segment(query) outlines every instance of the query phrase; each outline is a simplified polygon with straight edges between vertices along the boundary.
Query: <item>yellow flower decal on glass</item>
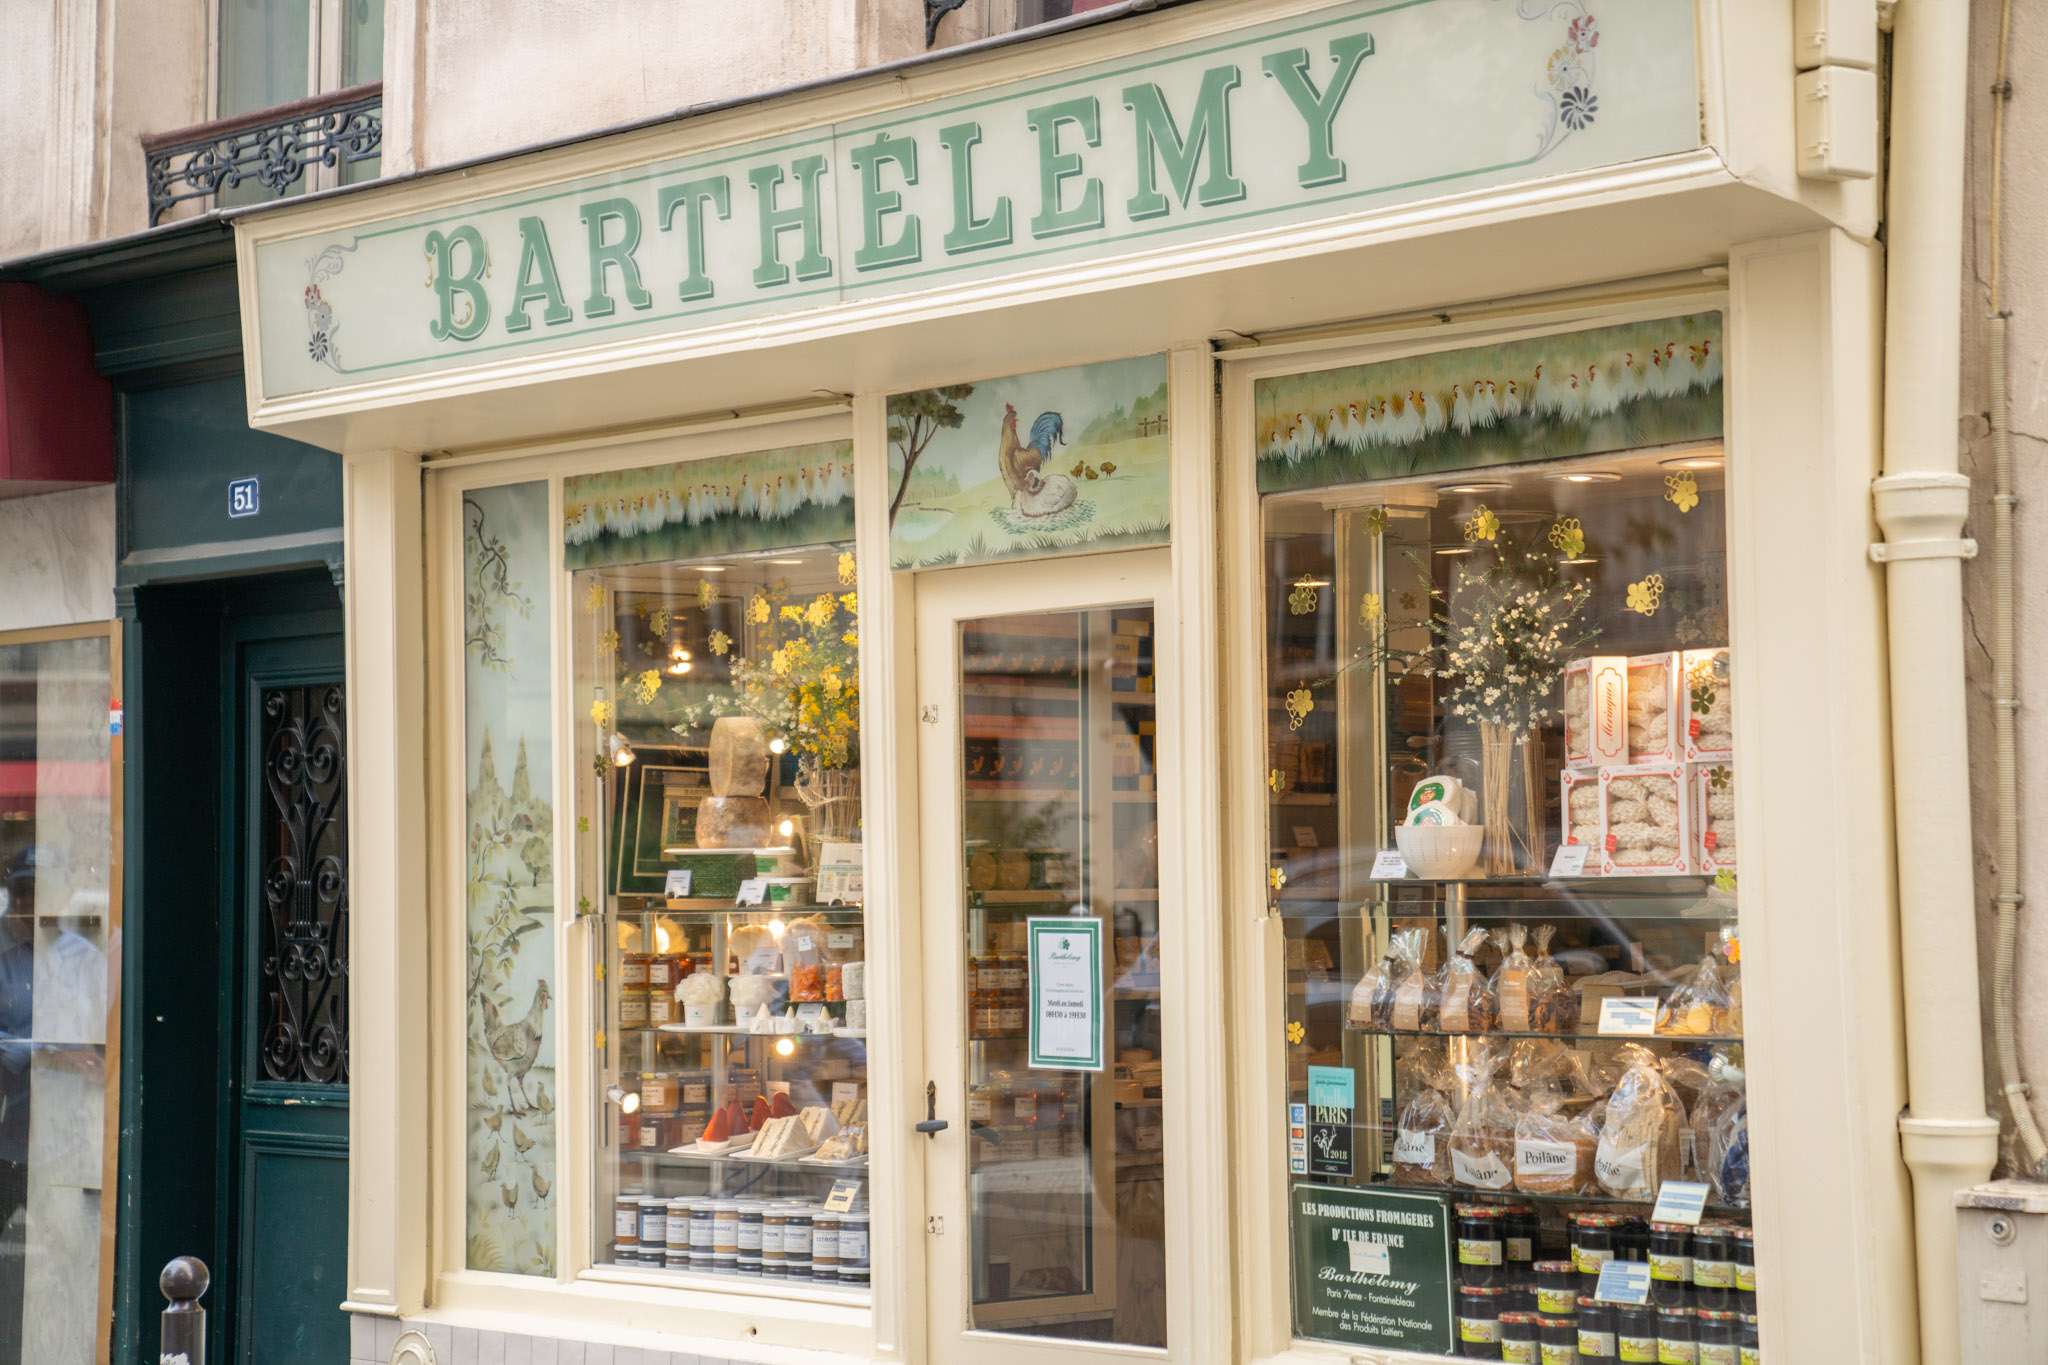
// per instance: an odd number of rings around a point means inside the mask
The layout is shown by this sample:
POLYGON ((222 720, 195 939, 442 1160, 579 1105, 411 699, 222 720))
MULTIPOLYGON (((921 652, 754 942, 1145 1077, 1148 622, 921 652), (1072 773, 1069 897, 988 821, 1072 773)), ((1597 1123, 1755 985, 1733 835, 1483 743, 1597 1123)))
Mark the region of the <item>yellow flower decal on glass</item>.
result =
POLYGON ((649 611, 647 618, 649 633, 659 636, 667 635, 672 622, 671 613, 665 608, 654 608, 649 611))
POLYGON ((651 704, 662 687, 663 677, 659 670, 650 669, 629 678, 626 685, 636 699, 643 705, 651 704))
POLYGON ((1364 515, 1364 527, 1368 534, 1377 537, 1383 533, 1388 523, 1388 514, 1385 506, 1375 506, 1368 509, 1364 515))
POLYGON ((620 643, 620 635, 616 629, 607 629, 598 636, 597 647, 600 654, 608 655, 615 654, 618 650, 620 643))
POLYGON ((1359 615, 1360 623, 1367 626, 1371 626, 1378 622, 1382 614, 1382 602, 1379 593, 1365 592, 1361 598, 1359 615))
POLYGON ((1279 768, 1274 768, 1269 771, 1267 782, 1270 791, 1276 795, 1284 793, 1290 785, 1289 777, 1279 768))
POLYGON ((599 1050, 603 1050, 606 1045, 606 1032, 602 1029, 595 1031, 594 1040, 594 1046, 599 1050))
POLYGON ((585 610, 595 614, 602 608, 605 595, 605 589, 601 581, 594 578, 585 586, 583 599, 585 610))
POLYGON ((1290 1021, 1286 1027, 1286 1037, 1291 1045, 1299 1046, 1304 1040, 1306 1035, 1305 1025, 1300 1021, 1290 1021))
POLYGON ((1724 868, 1716 872, 1714 884, 1717 890, 1728 893, 1733 893, 1736 889, 1737 881, 1735 871, 1724 868))
POLYGON ((855 557, 851 552, 843 552, 838 556, 837 565, 838 582, 843 586, 851 587, 857 582, 857 565, 855 557))
POLYGON ((1275 865, 1269 869, 1269 885, 1273 891, 1278 892, 1285 888, 1288 879, 1284 867, 1275 865))
POLYGON ((709 578, 702 578, 699 582, 697 592, 698 600, 703 608, 708 609, 714 604, 717 594, 714 586, 709 578))
POLYGON ((1301 687, 1288 692, 1285 699, 1285 709, 1289 719, 1290 730, 1298 730, 1315 707, 1314 699, 1308 687, 1301 687))
POLYGON ((809 605, 805 612, 805 618, 813 628, 822 628, 830 623, 836 614, 838 605, 837 600, 831 593, 819 594, 809 605))
POLYGON ((1641 580, 1628 584, 1626 599, 1627 609, 1646 616, 1654 616, 1660 607, 1665 585, 1662 574, 1654 573, 1641 580))
POLYGON ((1468 543, 1496 541, 1500 528, 1500 522, 1496 514, 1488 507, 1481 505, 1475 509, 1463 524, 1463 536, 1468 543))
POLYGON ((843 643, 847 646, 857 648, 858 644, 858 632, 850 630, 844 633, 841 638, 843 643))
POLYGON ((1549 544, 1564 558, 1575 559, 1585 556, 1586 540, 1580 519, 1573 517, 1560 517, 1551 526, 1548 536, 1549 544))
POLYGON ((767 624, 771 618, 771 604, 765 594, 756 593, 750 601, 748 610, 750 620, 755 624, 767 624))
POLYGON ((1293 584, 1287 600, 1289 612, 1296 616, 1310 614, 1316 610, 1319 599, 1319 582, 1311 576, 1305 574, 1293 584))
POLYGON ((1665 475, 1666 494, 1664 499, 1676 506, 1681 513, 1688 513, 1699 504, 1699 495, 1696 477, 1691 472, 1679 472, 1665 475))
POLYGON ((708 644, 713 654, 722 657, 726 655, 730 649, 732 642, 731 637, 722 630, 714 630, 708 640, 708 644))
POLYGON ((597 728, 607 730, 611 728, 614 712, 613 704, 603 698, 592 702, 589 713, 591 721, 597 728))

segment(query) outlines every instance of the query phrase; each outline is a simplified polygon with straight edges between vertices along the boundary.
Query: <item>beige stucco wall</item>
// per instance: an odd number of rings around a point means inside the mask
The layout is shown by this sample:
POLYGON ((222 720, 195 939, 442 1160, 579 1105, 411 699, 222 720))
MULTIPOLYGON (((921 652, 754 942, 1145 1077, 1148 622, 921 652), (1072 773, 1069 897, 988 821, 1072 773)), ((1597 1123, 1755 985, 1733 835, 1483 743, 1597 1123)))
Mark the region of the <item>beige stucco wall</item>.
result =
MULTIPOLYGON (((2048 147, 2048 9, 2023 2, 2014 4, 2010 71, 2016 92, 2007 109, 2002 304, 2009 313, 2009 416, 2019 504, 2017 513, 2019 734, 2022 916, 2018 987, 2022 1065, 2035 1087, 2034 1112, 2048 1128, 2048 840, 2048 708, 2041 701, 2048 693, 2048 184, 2034 171, 2048 147)), ((1970 83, 1971 123, 1963 316, 1963 466, 1974 481, 1972 531, 1984 552, 1964 573, 1971 632, 1970 656, 1972 765, 1967 778, 1976 831, 1979 900, 1978 933, 1984 985, 1987 1068, 1996 1067, 1989 1033, 1995 836, 1992 755, 1990 564, 1992 459, 1987 420, 1992 402, 1986 356, 1990 95, 2000 5, 1997 0, 1973 0, 1973 66, 1970 83)), ((1996 1090, 1994 1068, 1987 1082, 1993 1111, 2007 1127, 2006 1160, 2011 1162, 2011 1120, 1996 1090)))

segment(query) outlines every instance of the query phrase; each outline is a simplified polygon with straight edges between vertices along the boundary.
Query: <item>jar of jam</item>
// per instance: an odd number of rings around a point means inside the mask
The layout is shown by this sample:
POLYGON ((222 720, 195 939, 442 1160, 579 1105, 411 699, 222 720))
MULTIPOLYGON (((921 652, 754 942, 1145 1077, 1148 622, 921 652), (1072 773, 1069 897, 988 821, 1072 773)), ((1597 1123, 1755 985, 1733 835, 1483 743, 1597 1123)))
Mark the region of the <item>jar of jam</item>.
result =
POLYGON ((650 955, 643 953, 621 953, 617 986, 623 991, 645 991, 649 984, 649 965, 650 955))
POLYGON ((1695 1310, 1684 1306, 1657 1309, 1657 1360, 1660 1365, 1698 1365, 1698 1340, 1695 1310))
POLYGON ((1616 1305, 1613 1310, 1616 1340, 1616 1358, 1631 1365, 1657 1365, 1658 1346, 1656 1310, 1643 1305, 1616 1305))
POLYGON ((708 1198, 691 1201, 688 1240, 689 1265, 694 1270, 708 1272, 714 1268, 713 1229, 716 1217, 716 1201, 708 1198))
POLYGON ((1693 1301, 1696 1307, 1719 1310, 1732 1309, 1734 1305, 1735 1272, 1733 1228, 1721 1223, 1703 1223, 1694 1231, 1692 1239, 1692 1271, 1693 1301))
POLYGON ((1578 1358, 1577 1340, 1578 1328, 1576 1316, 1539 1315, 1538 1331, 1540 1365, 1575 1365, 1578 1358))
POLYGON ((1594 1213, 1573 1214, 1571 1235, 1572 1259, 1581 1275, 1597 1278, 1603 1265, 1614 1258, 1614 1230, 1621 1220, 1617 1215, 1594 1213))
POLYGON ((1537 1316, 1532 1312, 1508 1311, 1500 1314, 1498 1324, 1499 1360, 1517 1365, 1540 1365, 1537 1335, 1537 1316))
POLYGON ((1580 1358, 1613 1360, 1617 1358, 1618 1341, 1614 1307, 1588 1296, 1580 1296, 1577 1302, 1577 1345, 1580 1358))
POLYGON ((1518 1203, 1504 1206, 1505 1260, 1510 1265, 1532 1266, 1536 1258, 1536 1245, 1540 1230, 1540 1220, 1531 1205, 1518 1203))
POLYGON ((737 1268, 739 1213, 737 1200, 720 1200, 714 1204, 713 1238, 713 1269, 722 1273, 734 1273, 737 1268))
POLYGON ((1731 1228, 1730 1235, 1733 1251, 1735 1287, 1742 1300, 1742 1311, 1754 1313, 1756 1287, 1755 1246, 1753 1229, 1746 1227, 1731 1228))
POLYGON ((649 957, 646 964, 646 984, 651 993, 672 994, 683 973, 680 957, 670 954, 656 954, 649 957))
POLYGON ((1661 1307, 1686 1305, 1692 1276, 1691 1229, 1682 1223, 1653 1223, 1649 1231, 1648 1261, 1651 1275, 1651 1304, 1661 1307))
POLYGON ((1455 1206, 1456 1222, 1458 1282, 1461 1286, 1504 1287, 1505 1231, 1502 1211, 1494 1206, 1475 1204, 1459 1204, 1455 1206))
POLYGON ((762 1211, 761 1236, 761 1248, 764 1276, 781 1277, 786 1275, 784 1236, 786 1217, 785 1209, 780 1204, 769 1204, 762 1211))
POLYGON ((838 1280, 838 1253, 840 1218, 836 1212, 820 1211, 813 1215, 811 1241, 813 1276, 819 1281, 828 1283, 838 1280))
POLYGON ((638 1242, 643 1249, 654 1249, 659 1256, 667 1241, 667 1200, 659 1196, 643 1196, 637 1204, 638 1242))
POLYGON ((677 1022, 679 1007, 672 993, 664 989, 651 989, 647 995, 647 1026, 656 1028, 677 1022))
POLYGON ((1547 1316, 1572 1316, 1576 1313, 1579 1284, 1576 1271, 1571 1261, 1539 1261, 1535 1265, 1537 1284, 1535 1296, 1536 1311, 1547 1316))
POLYGON ((799 1203, 788 1205, 785 1211, 784 1249, 790 1277, 808 1279, 813 1277, 814 1214, 811 1206, 799 1203))
POLYGON ((614 1244, 638 1246, 639 1221, 638 1212, 642 1191, 636 1188, 621 1190, 615 1200, 614 1244))
POLYGON ((841 1283, 859 1286, 868 1285, 870 1278, 870 1216, 865 1210, 856 1210, 841 1215, 838 1259, 839 1279, 841 1283))
POLYGON ((1740 1365, 1740 1354, 1742 1326, 1737 1313, 1703 1309, 1697 1313, 1697 1365, 1740 1365))
POLYGON ((1506 1291, 1498 1287, 1460 1284, 1456 1292, 1458 1353, 1461 1357, 1496 1360, 1499 1356, 1501 1310, 1506 1291))
POLYGON ((1761 1365, 1759 1321, 1755 1314, 1740 1315, 1739 1336, 1739 1355, 1740 1365, 1761 1365))
POLYGON ((679 1093, 675 1077, 667 1073, 647 1072, 640 1075, 640 1110, 643 1115, 666 1115, 674 1113, 678 1107, 679 1093))
POLYGON ((648 1021, 648 994, 644 987, 637 988, 622 987, 618 995, 619 1027, 623 1029, 646 1028, 648 1021))

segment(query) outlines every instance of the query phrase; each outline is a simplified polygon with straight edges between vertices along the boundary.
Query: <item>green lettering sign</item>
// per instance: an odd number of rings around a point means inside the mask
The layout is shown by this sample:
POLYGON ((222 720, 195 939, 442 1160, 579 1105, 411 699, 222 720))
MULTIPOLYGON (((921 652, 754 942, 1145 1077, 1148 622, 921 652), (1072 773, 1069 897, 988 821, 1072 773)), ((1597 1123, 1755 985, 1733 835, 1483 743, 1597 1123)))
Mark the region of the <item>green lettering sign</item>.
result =
POLYGON ((1137 137, 1137 190, 1126 206, 1131 219, 1143 220, 1167 215, 1172 205, 1157 187, 1156 170, 1162 160, 1180 203, 1185 209, 1194 190, 1195 173, 1206 150, 1210 171, 1199 192, 1204 208, 1240 201, 1248 194, 1245 184, 1233 175, 1228 95, 1241 84, 1242 72, 1235 65, 1213 68, 1205 72, 1188 132, 1184 139, 1158 85, 1149 82, 1124 88, 1123 103, 1134 114, 1137 137))
POLYGON ((519 220, 521 255, 512 302, 504 323, 507 332, 520 332, 530 329, 532 323, 526 312, 527 303, 544 300, 543 321, 551 327, 570 322, 573 315, 563 295, 545 226, 539 217, 525 216, 519 220))
POLYGON ((1086 146, 1100 147, 1100 105, 1095 97, 1082 97, 1032 109, 1026 113, 1026 123, 1038 134, 1041 208, 1030 224, 1034 238, 1054 237, 1101 228, 1104 222, 1102 184, 1098 178, 1088 177, 1079 203, 1071 208, 1062 208, 1063 183, 1084 173, 1081 153, 1061 151, 1061 128, 1071 123, 1079 128, 1086 146))
POLYGON ((749 172, 749 179, 757 193, 760 228, 760 264, 752 275, 756 288, 769 288, 787 284, 791 271, 780 259, 779 241, 784 232, 801 231, 804 249, 795 264, 795 277, 802 281, 829 275, 833 264, 823 253, 822 211, 819 183, 828 165, 822 154, 798 158, 790 167, 798 181, 799 202, 791 208, 777 208, 777 190, 785 175, 781 165, 758 166, 749 172))
POLYGON ((425 238, 425 249, 432 261, 432 282, 438 299, 439 315, 428 327, 434 340, 469 341, 482 333, 490 317, 490 305, 479 280, 488 272, 488 253, 478 228, 465 225, 446 233, 434 229, 425 238), (457 275, 454 265, 455 246, 466 246, 466 270, 457 275))
POLYGON ((609 198, 582 205, 579 213, 586 227, 591 287, 583 305, 586 317, 603 317, 614 313, 617 304, 605 288, 607 267, 618 269, 621 285, 631 307, 638 311, 652 307, 652 295, 644 288, 634 256, 641 237, 640 213, 632 202, 623 198, 609 198), (613 222, 620 224, 620 238, 614 242, 607 242, 607 224, 613 222))
POLYGON ((1332 152, 1332 128, 1337 114, 1347 96, 1362 60, 1374 52, 1374 39, 1369 32, 1333 39, 1329 48, 1337 67, 1326 90, 1319 90, 1309 72, 1310 58, 1304 47, 1265 55, 1261 63, 1267 75, 1277 80, 1307 128, 1309 153, 1298 169, 1299 182, 1305 189, 1345 180, 1347 165, 1332 152))
POLYGON ((706 251, 703 214, 705 203, 710 203, 721 221, 730 219, 730 185, 728 177, 722 175, 661 188, 657 197, 657 224, 660 231, 670 231, 677 208, 682 208, 685 215, 685 245, 688 273, 679 286, 679 297, 684 302, 713 297, 714 287, 706 272, 706 251))
POLYGON ((938 134, 940 141, 949 151, 952 165, 953 225, 942 241, 947 254, 959 254, 971 251, 1008 245, 1012 240, 1012 206, 1009 196, 998 195, 989 217, 978 220, 974 217, 973 148, 983 139, 980 123, 966 122, 941 128, 938 134))
POLYGON ((862 271, 921 260, 921 221, 914 215, 909 216, 902 230, 892 242, 883 242, 884 218, 902 212, 902 197, 899 191, 881 189, 881 167, 892 162, 900 167, 904 184, 914 186, 918 181, 917 144, 913 141, 883 133, 873 142, 851 148, 848 155, 859 176, 864 241, 853 257, 856 269, 862 271))

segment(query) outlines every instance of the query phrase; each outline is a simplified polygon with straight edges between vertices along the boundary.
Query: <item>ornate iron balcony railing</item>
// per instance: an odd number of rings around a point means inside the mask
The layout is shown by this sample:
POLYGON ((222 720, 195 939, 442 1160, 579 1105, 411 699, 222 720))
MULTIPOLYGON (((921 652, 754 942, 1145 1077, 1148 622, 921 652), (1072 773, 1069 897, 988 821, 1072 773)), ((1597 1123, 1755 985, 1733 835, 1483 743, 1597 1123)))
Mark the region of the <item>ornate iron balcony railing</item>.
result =
POLYGON ((246 184, 261 184, 274 198, 291 194, 314 165, 338 168, 379 156, 382 147, 381 82, 372 82, 247 114, 144 137, 150 225, 155 226, 169 209, 180 202, 211 197, 246 184))

